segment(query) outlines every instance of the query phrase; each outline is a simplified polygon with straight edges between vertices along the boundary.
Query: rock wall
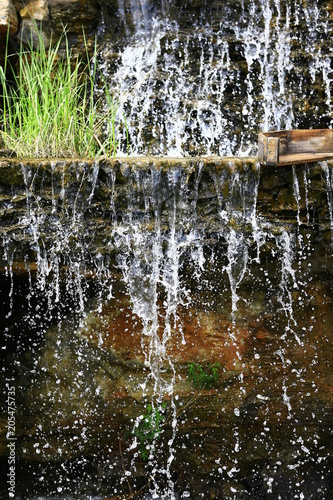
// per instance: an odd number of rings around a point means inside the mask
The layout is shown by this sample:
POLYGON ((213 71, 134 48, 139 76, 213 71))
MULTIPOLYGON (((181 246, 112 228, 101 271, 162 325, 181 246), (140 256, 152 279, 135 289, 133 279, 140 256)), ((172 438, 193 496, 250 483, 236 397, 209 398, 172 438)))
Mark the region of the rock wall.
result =
POLYGON ((39 35, 37 33, 37 28, 42 34, 46 49, 49 45, 51 37, 55 43, 63 34, 64 27, 67 32, 69 46, 73 51, 74 57, 77 53, 84 54, 85 50, 83 36, 83 29, 86 36, 88 46, 93 45, 100 18, 101 7, 99 2, 88 0, 31 0, 26 2, 18 0, 1 0, 0 5, 0 64, 3 65, 6 45, 7 32, 9 28, 10 40, 9 53, 14 53, 20 42, 26 43, 32 40, 34 44, 38 44, 39 35))
MULTIPOLYGON (((177 493, 190 492, 191 498, 284 498, 311 497, 313 488, 321 493, 313 497, 328 499, 332 491, 332 401, 331 378, 332 340, 332 162, 272 169, 259 165, 256 159, 210 158, 184 159, 130 158, 121 160, 33 162, 3 160, 0 167, 2 252, 1 257, 1 281, 3 321, 2 354, 7 375, 15 380, 17 395, 17 454, 22 463, 21 496, 38 492, 24 477, 24 470, 48 476, 51 467, 64 480, 64 491, 115 497, 150 490, 149 478, 153 467, 160 488, 171 488, 163 468, 172 450, 175 458, 169 471, 177 493), (149 402, 158 400, 157 387, 168 408, 153 462, 141 460, 137 447, 129 449, 134 422, 146 413, 149 402), (212 386, 195 386, 189 374, 189 363, 200 365, 208 373, 214 364, 218 375, 212 386), (81 456, 90 457, 92 465, 83 491, 80 475, 61 472, 61 466, 80 470, 81 456)), ((6 453, 6 412, 2 401, 2 454, 6 453)), ((56 485, 49 479, 42 492, 56 492, 56 485)))
MULTIPOLYGON (((25 256, 29 254, 30 236, 15 229, 19 221, 26 220, 24 216, 30 210, 42 211, 46 219, 55 213, 64 224, 70 222, 74 212, 83 213, 87 219, 78 221, 85 224, 85 231, 91 240, 87 245, 87 254, 104 253, 110 249, 105 247, 107 236, 107 221, 120 216, 131 205, 132 190, 137 190, 138 213, 143 213, 145 205, 143 186, 138 179, 132 179, 132 175, 151 175, 152 171, 160 172, 162 177, 167 176, 167 172, 180 171, 187 175, 186 189, 190 192, 199 189, 196 202, 196 223, 210 235, 219 230, 221 224, 219 210, 226 210, 226 206, 231 203, 235 211, 241 211, 244 203, 252 203, 255 178, 258 182, 256 200, 257 216, 273 223, 277 230, 285 224, 293 226, 299 223, 301 232, 305 227, 310 231, 313 244, 322 242, 326 246, 331 239, 330 196, 330 161, 312 164, 272 168, 263 166, 259 169, 256 157, 240 158, 217 157, 187 158, 129 157, 119 159, 75 160, 13 160, 4 158, 0 160, 1 176, 0 182, 2 207, 1 214, 1 225, 4 235, 12 239, 16 247, 15 254, 19 263, 23 262, 25 256), (221 194, 216 183, 217 176, 221 177, 221 194), (200 172, 200 186, 196 187, 198 172, 200 172), (295 200, 295 188, 299 193, 299 201, 295 200), (245 178, 246 184, 240 187, 245 178), (99 224, 97 232, 96 217, 99 224)), ((166 224, 168 215, 162 211, 160 215, 166 224)), ((170 194, 161 186, 163 198, 170 194)), ((48 236, 46 229, 46 238, 55 236, 51 230, 48 236)))
POLYGON ((213 155, 228 156, 256 155, 257 133, 262 130, 301 128, 324 128, 332 126, 332 102, 330 89, 332 78, 332 60, 330 47, 333 27, 329 2, 296 0, 286 2, 278 0, 230 1, 148 1, 124 0, 120 2, 106 0, 103 4, 103 19, 99 32, 101 66, 106 79, 117 91, 127 122, 127 129, 132 150, 136 155, 183 156, 213 155))

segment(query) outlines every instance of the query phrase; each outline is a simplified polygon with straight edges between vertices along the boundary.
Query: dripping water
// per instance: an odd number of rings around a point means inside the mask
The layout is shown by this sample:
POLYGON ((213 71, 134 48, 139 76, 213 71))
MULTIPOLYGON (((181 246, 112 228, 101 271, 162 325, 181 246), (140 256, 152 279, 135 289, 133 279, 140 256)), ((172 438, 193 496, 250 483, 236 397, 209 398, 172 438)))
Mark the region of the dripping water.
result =
POLYGON ((333 180, 332 169, 328 167, 328 163, 326 162, 321 162, 321 167, 324 175, 326 195, 327 196, 328 212, 329 219, 330 223, 331 236, 332 242, 333 244, 333 180))
MULTIPOLYGON (((260 130, 300 128, 322 128, 332 126, 331 81, 332 68, 326 42, 331 32, 330 14, 325 6, 316 1, 310 5, 300 1, 283 3, 279 0, 262 0, 213 6, 205 3, 196 7, 185 4, 178 9, 171 4, 158 5, 151 1, 131 1, 125 17, 125 0, 119 4, 119 39, 106 33, 101 38, 102 49, 100 65, 111 87, 119 89, 120 114, 125 113, 132 155, 151 154, 174 156, 201 155, 247 155, 256 153, 257 134, 260 130), (322 96, 317 93, 316 88, 323 88, 322 96)), ((114 26, 116 18, 109 2, 104 1, 104 22, 114 26)))
MULTIPOLYGON (((225 326, 221 340, 234 355, 227 370, 234 369, 233 379, 237 385, 236 395, 228 391, 232 406, 232 444, 220 473, 227 482, 238 475, 244 443, 243 420, 246 416, 244 401, 257 391, 256 383, 250 388, 242 342, 250 342, 249 337, 242 338, 243 323, 259 321, 246 318, 251 315, 252 297, 247 287, 260 277, 254 288, 265 289, 262 307, 265 318, 259 328, 279 328, 275 335, 271 334, 265 345, 275 342, 271 363, 280 363, 280 378, 274 384, 289 421, 296 425, 289 442, 297 456, 308 444, 295 419, 298 401, 294 399, 296 385, 301 396, 306 368, 293 363, 289 348, 302 349, 314 323, 300 328, 299 313, 305 303, 310 301, 306 288, 311 280, 303 265, 310 265, 311 249, 299 237, 312 229, 309 202, 313 193, 310 181, 311 168, 290 169, 290 192, 294 199, 294 221, 271 223, 258 213, 258 187, 261 173, 258 165, 243 164, 243 169, 237 168, 233 162, 221 169, 217 164, 208 166, 202 158, 187 171, 179 166, 166 170, 156 167, 151 159, 148 167, 129 168, 126 164, 121 171, 121 185, 126 187, 121 192, 115 169, 93 166, 89 172, 77 164, 71 191, 57 175, 57 163, 52 168, 49 211, 42 211, 44 201, 32 183, 35 174, 27 169, 24 173, 26 185, 26 206, 19 222, 27 237, 37 265, 36 278, 32 269, 31 257, 25 261, 29 282, 29 320, 47 336, 51 334, 46 321, 41 319, 42 309, 36 309, 34 305, 40 294, 45 297, 45 309, 51 308, 55 346, 50 361, 60 367, 68 344, 74 347, 78 365, 74 374, 76 393, 91 398, 94 391, 98 395, 103 392, 103 382, 86 383, 90 376, 85 345, 70 337, 96 323, 109 304, 118 309, 116 298, 120 280, 126 287, 126 296, 131 304, 131 313, 142 321, 134 334, 144 353, 145 372, 136 391, 141 402, 162 412, 164 401, 168 404, 168 429, 163 436, 168 436, 167 441, 157 444, 166 451, 164 461, 158 461, 152 449, 147 464, 151 480, 149 486, 151 494, 163 498, 177 498, 179 488, 172 474, 177 462, 177 441, 181 427, 177 389, 179 366, 168 349, 173 342, 179 349, 190 346, 181 310, 198 307, 198 326, 202 328, 216 306, 225 326), (106 227, 90 230, 88 223, 92 209, 97 209, 108 221, 106 227), (70 320, 60 307, 69 297, 75 318, 70 320), (102 209, 97 204, 97 196, 102 191, 110 196, 102 209), (89 284, 94 281, 93 300, 89 300, 89 284), (200 302, 194 295, 203 289, 200 302), (111 261, 111 255, 115 255, 116 269, 111 261), (58 295, 48 288, 58 287, 58 295), (97 237, 99 242, 98 251, 94 250, 97 237), (90 272, 94 279, 86 281, 90 272), (79 234, 72 226, 79 225, 79 234), (228 290, 225 299, 221 290, 228 290)), ((141 468, 135 438, 124 452, 132 453, 131 458, 122 475, 134 481, 141 468)), ((263 427, 255 438, 269 447, 271 417, 268 413, 260 423, 263 427)), ((99 366, 104 364, 107 352, 106 337, 96 326, 99 366)), ((13 267, 15 242, 9 238, 4 242, 8 273, 13 267)), ((323 163, 322 173, 329 204, 331 189, 330 169, 323 163)), ((50 404, 62 403, 61 378, 58 374, 59 383, 50 398, 50 404)), ((260 378, 260 354, 250 362, 254 377, 260 378)), ((133 430, 142 422, 143 411, 131 415, 133 430)), ((220 326, 213 322, 206 331, 211 338, 220 326)), ((270 393, 256 395, 256 402, 270 401, 270 393)), ((275 483, 268 474, 267 485, 274 491, 275 483)), ((82 436, 82 449, 89 442, 85 432, 82 436)), ((99 410, 97 406, 90 414, 95 419, 99 410)))

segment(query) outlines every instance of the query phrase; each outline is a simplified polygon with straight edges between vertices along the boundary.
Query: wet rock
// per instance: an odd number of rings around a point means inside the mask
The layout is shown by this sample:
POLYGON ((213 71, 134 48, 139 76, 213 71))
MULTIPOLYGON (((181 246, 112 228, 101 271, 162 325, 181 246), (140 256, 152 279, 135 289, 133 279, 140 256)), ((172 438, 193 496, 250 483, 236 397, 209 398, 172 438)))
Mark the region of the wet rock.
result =
MULTIPOLYGON (((182 207, 183 215, 182 224, 194 217, 193 207, 195 207, 195 228, 205 233, 205 240, 213 245, 225 217, 236 231, 243 231, 251 238, 252 226, 243 222, 239 216, 230 216, 230 209, 235 213, 248 202, 248 210, 252 210, 250 193, 257 189, 255 183, 259 181, 256 205, 258 215, 263 214, 266 219, 272 221, 272 234, 280 234, 286 224, 294 227, 298 216, 300 221, 300 233, 308 245, 316 242, 316 249, 320 252, 319 239, 323 244, 331 238, 327 177, 326 170, 316 164, 297 168, 294 173, 292 167, 284 167, 278 170, 262 168, 260 174, 256 167, 256 158, 240 160, 214 158, 192 159, 138 159, 132 158, 125 161, 111 160, 98 162, 66 161, 43 162, 39 161, 25 162, 2 160, 0 190, 2 195, 13 197, 10 212, 12 231, 19 245, 16 249, 16 256, 23 255, 29 245, 29 234, 25 239, 13 230, 17 227, 14 220, 22 213, 23 204, 17 202, 26 196, 32 209, 43 209, 46 217, 51 217, 53 229, 67 226, 74 213, 81 214, 80 219, 85 229, 85 238, 88 251, 95 255, 99 252, 103 255, 110 252, 110 230, 107 221, 118 217, 136 198, 136 212, 143 215, 146 208, 142 183, 145 175, 155 171, 160 179, 160 193, 167 201, 168 193, 167 183, 168 173, 179 168, 184 174, 184 188, 187 192, 188 200, 182 207), (298 185, 300 200, 298 206, 295 197, 295 181, 298 185), (62 209, 67 199, 67 210, 62 209), (242 192, 242 183, 248 187, 242 192), (19 210, 15 217, 15 205, 19 210), (136 172, 142 176, 141 182, 136 172)), ((163 202, 161 216, 164 224, 168 224, 168 205, 163 202)), ((1 224, 9 229, 5 217, 1 224)), ((54 234, 50 231, 50 243, 54 234)), ((148 215, 153 218, 153 209, 148 215)), ((69 240, 75 237, 68 234, 69 240)), ((270 244, 266 241, 267 251, 270 244)))
POLYGON ((32 0, 26 4, 20 11, 20 18, 22 19, 29 18, 33 19, 37 21, 43 21, 43 24, 49 20, 49 2, 46 0, 32 0))
POLYGON ((80 53, 83 58, 86 49, 84 39, 85 36, 87 46, 89 50, 93 50, 98 25, 100 20, 101 10, 101 3, 90 0, 50 0, 48 3, 51 22, 51 27, 54 41, 63 34, 64 27, 66 28, 68 43, 74 54, 80 53))
POLYGON ((0 39, 2 44, 5 41, 8 29, 10 34, 15 34, 18 29, 18 19, 17 15, 16 10, 11 0, 0 0, 0 39))
MULTIPOLYGON (((133 427, 143 417, 158 387, 166 407, 166 417, 154 459, 160 471, 170 455, 170 441, 173 451, 172 473, 178 485, 194 499, 208 493, 213 498, 255 498, 283 495, 313 494, 313 485, 325 495, 331 489, 332 417, 331 371, 333 310, 330 199, 327 171, 333 163, 274 169, 258 168, 256 159, 180 159, 129 158, 86 162, 79 160, 53 162, 2 160, 0 181, 1 199, 0 223, 4 241, 0 292, 5 309, 13 309, 6 319, 4 338, 4 365, 17 382, 17 407, 18 457, 27 464, 48 461, 59 464, 90 456, 96 469, 118 495, 149 488, 150 464, 141 459, 137 445, 133 445, 133 427), (218 375, 213 384, 196 386, 189 372, 189 364, 200 366, 207 374, 214 364, 218 375), (123 480, 125 471, 130 471, 129 484, 123 480), (174 411, 178 423, 173 427, 174 411)), ((5 434, 2 428, 0 444, 5 452, 5 434)))

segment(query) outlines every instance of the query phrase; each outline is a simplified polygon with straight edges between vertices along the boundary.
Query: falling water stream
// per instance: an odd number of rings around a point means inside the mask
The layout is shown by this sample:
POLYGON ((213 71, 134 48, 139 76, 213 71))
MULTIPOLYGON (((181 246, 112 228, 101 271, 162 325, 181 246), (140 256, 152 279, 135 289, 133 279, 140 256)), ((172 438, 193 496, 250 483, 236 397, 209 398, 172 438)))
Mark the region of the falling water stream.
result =
MULTIPOLYGON (((124 0, 120 5, 118 14, 115 18, 113 2, 104 1, 104 17, 100 26, 101 56, 101 67, 105 76, 117 90, 119 97, 120 113, 125 113, 132 154, 153 154, 174 156, 210 154, 243 156, 256 153, 257 134, 261 130, 299 128, 323 128, 332 126, 332 101, 331 96, 332 74, 330 40, 332 36, 332 19, 325 2, 313 1, 282 2, 278 0, 254 0, 181 2, 124 0), (113 27, 117 28, 115 37, 113 27)), ((127 146, 124 140, 124 153, 127 146)))
POLYGON ((8 498, 7 469, 7 445, 15 442, 16 499, 206 499, 329 500, 333 494, 332 454, 333 194, 332 164, 327 162, 270 169, 255 160, 257 133, 264 128, 332 127, 331 12, 325 2, 265 0, 255 1, 178 2, 139 0, 104 1, 98 34, 101 51, 100 66, 107 81, 119 91, 119 113, 126 115, 127 129, 118 131, 123 135, 118 160, 22 162, 1 165, 1 251, 0 260, 3 381, 1 385, 2 484, 0 498, 8 498), (8 397, 15 392, 15 441, 8 433, 8 397), (201 369, 207 378, 205 384, 191 377, 191 370, 201 369))
POLYGON ((15 164, 21 175, 23 196, 13 195, 11 209, 18 222, 7 228, 3 243, 3 352, 7 379, 16 385, 20 456, 18 466, 23 467, 19 498, 101 498, 136 493, 141 498, 206 498, 207 492, 225 498, 257 498, 306 498, 313 485, 315 498, 328 498, 331 487, 331 411, 324 374, 329 375, 329 337, 331 330, 332 189, 329 164, 282 169, 280 173, 288 182, 262 168, 253 160, 213 160, 133 160, 111 164, 74 162, 54 162, 51 166, 15 164), (218 363, 218 379, 212 387, 195 388, 187 370, 191 362, 206 367, 218 363), (154 438, 141 437, 142 421, 150 415, 161 415, 161 426, 154 438), (266 204, 277 195, 262 195, 268 186, 285 195, 277 215, 271 218, 266 204), (314 244, 320 233, 322 245, 314 244), (322 197, 318 201, 318 180, 322 197), (196 478, 189 472, 196 466, 196 478), (55 484, 49 476, 56 473, 55 484))

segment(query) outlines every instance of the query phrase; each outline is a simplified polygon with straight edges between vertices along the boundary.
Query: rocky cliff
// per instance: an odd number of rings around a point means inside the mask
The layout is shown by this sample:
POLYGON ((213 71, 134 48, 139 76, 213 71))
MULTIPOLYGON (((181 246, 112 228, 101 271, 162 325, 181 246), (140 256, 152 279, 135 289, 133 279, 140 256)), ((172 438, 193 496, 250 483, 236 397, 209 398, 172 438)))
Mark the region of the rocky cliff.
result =
MULTIPOLYGON (((89 488, 96 493, 125 495, 149 489, 151 468, 162 471, 170 453, 175 457, 169 472, 178 492, 189 491, 193 499, 209 494, 211 498, 279 498, 297 497, 300 492, 310 497, 313 487, 327 500, 332 489, 331 436, 332 406, 331 375, 332 341, 332 163, 270 168, 259 165, 255 158, 205 158, 189 159, 129 158, 97 161, 20 162, 16 160, 3 160, 0 167, 2 252, 1 256, 3 317, 2 355, 7 375, 14 378, 17 391, 17 451, 26 470, 36 471, 66 463, 74 465, 82 456, 89 457, 98 469, 89 473, 89 488), (134 423, 147 414, 147 407, 153 400, 157 406, 167 404, 159 441, 154 449, 154 458, 147 462, 142 459, 139 443, 130 450, 134 423), (206 374, 207 384, 192 375, 196 368, 206 374), (216 377, 209 379, 214 366, 216 377)), ((6 412, 2 401, 2 453, 6 453, 6 412)), ((168 488, 167 474, 156 472, 160 484, 168 488)), ((20 491, 31 491, 23 480, 20 491)))

